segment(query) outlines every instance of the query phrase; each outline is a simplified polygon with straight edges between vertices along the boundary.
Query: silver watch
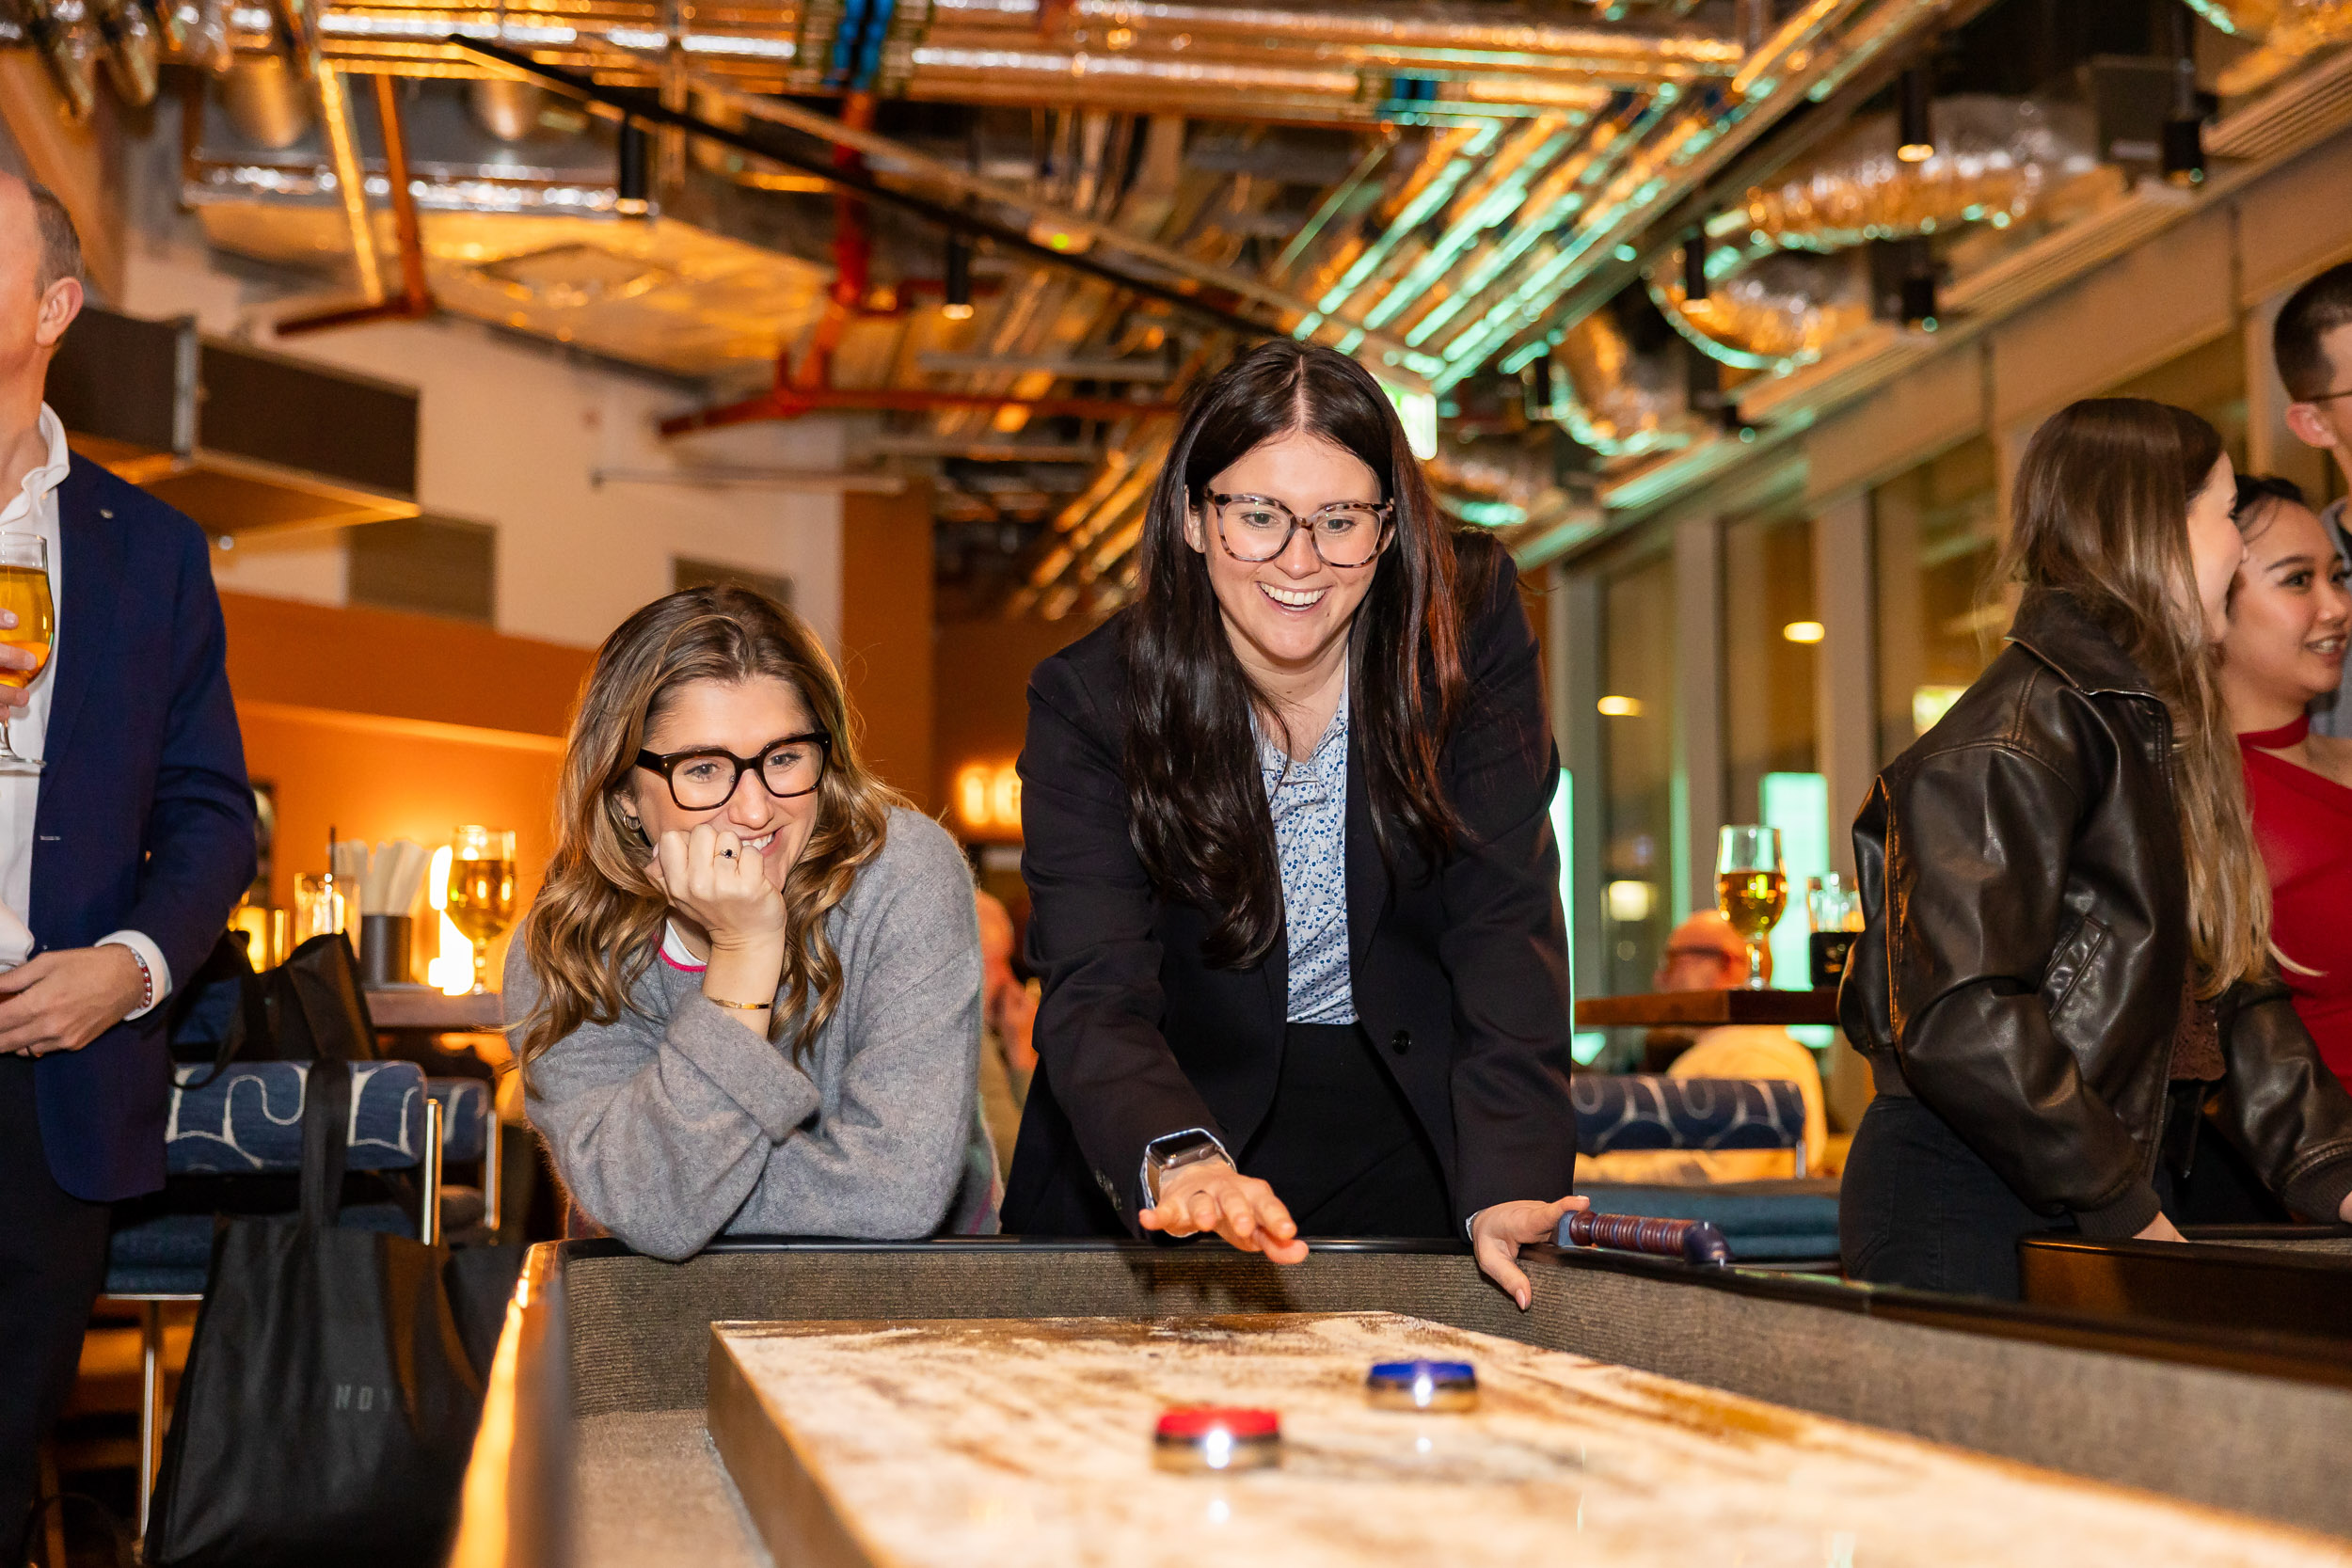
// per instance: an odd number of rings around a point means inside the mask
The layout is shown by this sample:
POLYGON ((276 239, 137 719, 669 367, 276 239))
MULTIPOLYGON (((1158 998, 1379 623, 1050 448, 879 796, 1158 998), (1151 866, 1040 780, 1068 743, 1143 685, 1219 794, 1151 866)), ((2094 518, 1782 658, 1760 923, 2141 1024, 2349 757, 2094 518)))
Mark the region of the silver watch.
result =
POLYGON ((1138 1181, 1150 1207, 1158 1207, 1161 1183, 1168 1173, 1212 1160, 1233 1164, 1225 1147, 1216 1135, 1204 1129, 1195 1128, 1157 1137, 1146 1145, 1138 1181))

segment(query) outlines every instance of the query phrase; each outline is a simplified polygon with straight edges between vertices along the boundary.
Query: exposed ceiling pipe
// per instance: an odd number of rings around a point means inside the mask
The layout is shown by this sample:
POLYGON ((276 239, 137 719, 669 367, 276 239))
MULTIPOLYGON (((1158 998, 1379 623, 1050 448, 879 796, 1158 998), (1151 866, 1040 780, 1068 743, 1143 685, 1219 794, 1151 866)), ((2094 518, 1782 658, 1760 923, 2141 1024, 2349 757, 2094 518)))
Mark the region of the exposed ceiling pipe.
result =
POLYGON ((859 410, 898 412, 930 412, 946 409, 997 409, 1012 405, 1039 418, 1065 417, 1099 420, 1114 420, 1172 412, 1172 404, 1131 403, 1101 398, 1054 398, 1022 399, 989 393, 927 389, 850 388, 786 386, 735 404, 671 418, 660 422, 660 434, 672 436, 746 423, 796 419, 808 413, 830 410, 859 410))
POLYGON ((1668 279, 1661 266, 1647 277, 1648 295, 1691 345, 1718 364, 1778 374, 1815 361, 1843 338, 1867 327, 1872 317, 1867 276, 1856 256, 1823 258, 1792 254, 1770 257, 1724 278, 1709 278, 1706 294, 1692 298, 1689 279, 1668 279))
POLYGON ((2239 97, 2257 91, 2288 73, 2312 55, 2352 40, 2352 0, 2186 0, 2192 9, 2220 31, 2258 42, 2259 47, 2224 66, 2215 85, 2223 97, 2239 97))
POLYGON ((96 106, 96 82, 91 64, 76 44, 68 23, 57 15, 53 0, 21 0, 24 25, 63 102, 68 118, 75 121, 87 119, 96 106))
POLYGON ((1673 376, 1665 365, 1638 362, 1632 348, 1607 311, 1596 311, 1569 329, 1554 354, 1552 416, 1580 442, 1606 457, 1630 457, 1688 446, 1701 431, 1678 397, 1667 389, 1673 376))
MULTIPOLYGON (((966 198, 993 202, 1024 214, 1034 222, 1126 253, 1191 282, 1209 285, 1294 317, 1318 316, 1309 303, 1248 274, 1208 264, 1083 214, 1054 206, 954 166, 868 129, 842 124, 784 100, 755 98, 697 78, 692 86, 744 114, 887 162, 896 169, 966 198)), ((905 207, 949 228, 967 229, 1194 311, 1213 312, 1225 324, 1259 336, 1275 330, 1208 305, 1182 288, 1171 289, 1088 261, 1071 249, 1050 249, 991 222, 906 193, 875 185, 866 194, 905 207)), ((616 108, 628 107, 643 118, 672 117, 682 129, 785 163, 798 162, 785 149, 760 149, 739 134, 675 111, 636 109, 625 96, 575 72, 545 66, 516 51, 452 37, 451 43, 539 77, 582 98, 616 108)), ((1399 369, 1398 380, 1411 381, 1434 364, 1401 341, 1363 332, 1359 346, 1399 369)), ((1325 336, 1333 339, 1356 327, 1352 322, 1336 322, 1325 336)), ((840 171, 814 167, 809 170, 838 178, 840 171)), ((1295 330, 1302 335, 1314 329, 1303 325, 1295 330)))
POLYGON ((315 98, 307 80, 295 72, 281 55, 240 56, 219 82, 222 105, 241 136, 269 150, 285 150, 307 135, 315 119, 315 98))
POLYGON ((404 119, 398 98, 399 79, 386 74, 372 77, 378 120, 385 145, 389 196, 393 215, 402 283, 400 293, 363 306, 282 320, 276 325, 277 335, 285 337, 385 319, 421 320, 434 315, 438 308, 428 284, 419 219, 414 197, 404 119))
POLYGON ((2098 168, 2090 112, 2085 106, 1979 95, 1954 95, 1934 102, 1931 118, 1933 151, 1924 162, 1903 162, 1893 149, 1896 132, 1884 114, 1856 120, 1820 154, 1770 189, 1752 190, 1742 206, 1719 215, 1708 227, 1718 239, 1744 234, 1753 248, 1843 249, 1872 240, 1936 232, 1980 220, 2002 229, 2029 216, 2065 182, 2098 168))
POLYGON ((159 45, 157 35, 141 0, 87 0, 86 12, 96 24, 105 47, 105 61, 108 78, 118 97, 130 106, 142 107, 153 102, 157 91, 159 45))
POLYGON ((330 163, 345 215, 355 270, 363 296, 372 305, 385 298, 373 237, 365 201, 364 173, 343 80, 326 55, 317 27, 320 0, 271 0, 293 69, 310 84, 326 140, 330 163))

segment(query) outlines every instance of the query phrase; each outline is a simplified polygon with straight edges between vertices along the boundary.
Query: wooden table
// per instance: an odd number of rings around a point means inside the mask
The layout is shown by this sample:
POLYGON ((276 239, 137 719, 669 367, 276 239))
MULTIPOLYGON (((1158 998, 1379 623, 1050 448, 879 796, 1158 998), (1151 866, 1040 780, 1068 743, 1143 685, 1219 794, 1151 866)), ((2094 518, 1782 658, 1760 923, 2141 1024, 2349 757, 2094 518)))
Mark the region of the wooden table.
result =
POLYGON ((1738 990, 1641 994, 1581 999, 1575 1004, 1575 1023, 1581 1028, 1662 1026, 1778 1025, 1836 1025, 1837 990, 1826 988, 1813 990, 1738 990))
POLYGON ((365 994, 371 1020, 379 1030, 410 1030, 433 1033, 497 1031, 504 1024, 501 994, 449 996, 431 987, 368 988, 365 994))

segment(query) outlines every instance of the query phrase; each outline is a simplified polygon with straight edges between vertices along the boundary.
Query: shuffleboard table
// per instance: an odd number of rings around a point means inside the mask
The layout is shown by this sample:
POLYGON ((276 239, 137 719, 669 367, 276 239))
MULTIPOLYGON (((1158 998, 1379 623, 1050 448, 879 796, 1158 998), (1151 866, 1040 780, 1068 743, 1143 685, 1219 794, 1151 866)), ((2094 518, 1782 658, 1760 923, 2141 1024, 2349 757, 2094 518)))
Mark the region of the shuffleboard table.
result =
POLYGON ((596 1241, 534 1247, 508 1315, 451 1561, 464 1568, 748 1568, 768 1562, 845 1568, 1235 1561, 1330 1564, 1574 1560, 1581 1563, 1927 1564, 2352 1563, 2352 1490, 2343 1486, 2342 1433, 2352 1429, 2352 1344, 1963 1300, 1578 1247, 1531 1256, 1536 1305, 1523 1315, 1451 1243, 1327 1243, 1291 1269, 1220 1247, 990 1239, 903 1244, 729 1241, 677 1265, 596 1241), (1262 1469, 1178 1474, 1155 1463, 1154 1417, 1202 1403, 1272 1409, 1281 1420, 1279 1462, 1262 1469), (1450 1412, 1374 1408, 1362 1384, 1372 1360, 1470 1361, 1480 1377, 1475 1408, 1450 1412))

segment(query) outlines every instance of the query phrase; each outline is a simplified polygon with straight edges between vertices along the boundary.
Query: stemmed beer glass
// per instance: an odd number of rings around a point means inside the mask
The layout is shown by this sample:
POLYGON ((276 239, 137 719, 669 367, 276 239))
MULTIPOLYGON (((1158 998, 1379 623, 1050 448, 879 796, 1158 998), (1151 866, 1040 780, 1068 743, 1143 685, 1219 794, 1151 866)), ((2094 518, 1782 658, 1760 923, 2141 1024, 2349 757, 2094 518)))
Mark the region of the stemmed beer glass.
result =
POLYGON ((1716 870, 1717 907, 1746 945, 1749 968, 1746 989, 1764 990, 1764 940, 1783 913, 1788 899, 1779 830, 1768 827, 1739 824, 1721 828, 1716 870))

